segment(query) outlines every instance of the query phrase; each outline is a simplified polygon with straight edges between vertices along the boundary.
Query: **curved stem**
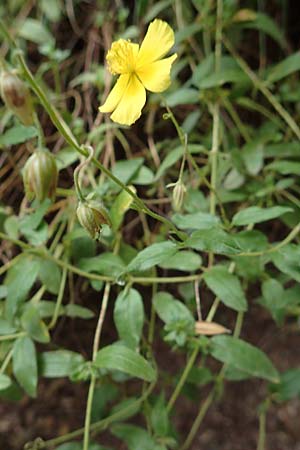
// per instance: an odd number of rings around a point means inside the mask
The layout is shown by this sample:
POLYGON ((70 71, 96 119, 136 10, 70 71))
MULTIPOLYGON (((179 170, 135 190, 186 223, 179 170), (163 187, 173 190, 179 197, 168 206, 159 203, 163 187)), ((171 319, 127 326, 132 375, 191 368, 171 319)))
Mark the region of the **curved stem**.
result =
POLYGON ((82 193, 80 186, 79 179, 79 175, 82 169, 90 163, 94 155, 94 151, 93 147, 89 146, 84 147, 88 150, 89 154, 88 158, 80 163, 75 169, 73 174, 75 187, 77 195, 80 201, 84 203, 85 199, 82 193))
MULTIPOLYGON (((96 328, 93 345, 92 360, 94 362, 96 358, 100 342, 101 333, 104 320, 107 308, 109 297, 110 289, 110 285, 108 282, 105 286, 101 307, 97 325, 96 328)), ((89 440, 91 420, 92 404, 93 403, 94 391, 96 383, 96 374, 92 372, 91 378, 88 395, 86 410, 84 431, 83 450, 88 450, 89 446, 89 440)))

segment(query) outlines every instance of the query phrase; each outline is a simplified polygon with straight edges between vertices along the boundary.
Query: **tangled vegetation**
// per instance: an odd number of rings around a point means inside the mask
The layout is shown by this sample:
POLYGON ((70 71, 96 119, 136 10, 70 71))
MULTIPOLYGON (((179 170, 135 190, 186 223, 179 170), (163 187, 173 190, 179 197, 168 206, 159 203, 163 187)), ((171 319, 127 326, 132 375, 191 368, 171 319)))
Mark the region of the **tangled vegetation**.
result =
MULTIPOLYGON (((268 418, 283 406, 296 400, 300 393, 300 361, 295 344, 293 360, 277 354, 275 345, 259 340, 267 327, 273 337, 281 333, 287 337, 299 335, 300 279, 300 203, 299 52, 289 27, 295 14, 287 1, 189 0, 88 1, 82 0, 11 0, 0 5, 1 64, 0 207, 0 378, 1 418, 10 407, 17 411, 25 397, 27 411, 44 401, 56 382, 63 387, 61 397, 73 385, 79 394, 79 414, 75 407, 68 426, 61 429, 53 411, 51 425, 39 425, 28 419, 27 432, 0 438, 0 447, 11 449, 101 450, 119 448, 134 450, 199 449, 208 444, 215 449, 249 448, 268 449, 268 418), (237 394, 241 385, 254 399, 255 432, 238 446, 212 426, 212 437, 205 437, 204 424, 212 408, 220 409, 229 386, 241 416, 248 414, 237 394)), ((62 398, 55 394, 52 400, 59 412, 62 398)), ((277 448, 293 449, 284 440, 277 448)))

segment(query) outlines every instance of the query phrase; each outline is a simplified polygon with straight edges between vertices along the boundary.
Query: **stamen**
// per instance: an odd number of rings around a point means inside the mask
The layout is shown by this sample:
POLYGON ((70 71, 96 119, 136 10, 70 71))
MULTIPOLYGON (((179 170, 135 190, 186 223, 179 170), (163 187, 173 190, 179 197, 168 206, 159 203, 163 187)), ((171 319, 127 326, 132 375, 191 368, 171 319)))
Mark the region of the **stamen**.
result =
POLYGON ((109 71, 113 74, 119 74, 130 73, 134 71, 135 67, 135 57, 133 51, 132 45, 130 42, 123 39, 119 39, 119 40, 113 43, 110 50, 108 52, 106 58, 108 65, 109 71))

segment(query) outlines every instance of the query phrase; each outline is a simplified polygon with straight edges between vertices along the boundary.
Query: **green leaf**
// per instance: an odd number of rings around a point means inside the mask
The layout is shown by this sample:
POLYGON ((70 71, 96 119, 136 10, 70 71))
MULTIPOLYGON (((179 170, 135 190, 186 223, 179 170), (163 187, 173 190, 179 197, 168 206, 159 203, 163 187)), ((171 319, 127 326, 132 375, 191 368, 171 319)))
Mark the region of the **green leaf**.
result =
POLYGON ((242 250, 241 246, 234 236, 227 233, 220 228, 216 227, 213 228, 205 229, 193 232, 190 238, 185 241, 185 245, 194 249, 209 252, 213 252, 219 254, 226 254, 230 255, 239 254, 242 250))
POLYGON ((212 73, 206 78, 199 80, 198 85, 199 89, 208 89, 216 87, 221 86, 226 83, 249 83, 249 77, 238 67, 235 68, 232 68, 223 70, 218 73, 212 73))
POLYGON ((189 88, 181 88, 172 93, 167 95, 165 100, 169 107, 171 108, 178 105, 185 104, 195 104, 199 102, 200 100, 199 91, 195 89, 189 88))
POLYGON ((274 310, 284 308, 286 305, 286 301, 284 289, 282 285, 278 280, 271 278, 263 282, 262 287, 262 293, 265 300, 264 306, 265 306, 270 310, 274 310))
POLYGON ((281 174, 286 175, 292 174, 296 175, 300 175, 300 163, 295 161, 281 160, 279 161, 275 161, 270 164, 266 167, 266 169, 271 170, 273 170, 281 174))
POLYGON ((281 28, 277 24, 271 17, 263 13, 255 12, 254 20, 250 20, 239 25, 243 28, 252 28, 263 31, 265 33, 270 36, 284 49, 287 45, 286 40, 281 28))
POLYGON ((147 431, 140 427, 134 425, 126 424, 116 424, 111 427, 112 434, 116 436, 120 439, 124 441, 129 450, 162 450, 162 447, 157 445, 152 437, 147 431))
POLYGON ((59 0, 51 0, 51 3, 47 0, 41 0, 39 3, 40 8, 49 20, 54 22, 58 22, 61 16, 62 10, 62 5, 59 0))
POLYGON ((32 340, 28 337, 23 337, 16 340, 13 347, 13 372, 18 382, 27 393, 32 397, 36 397, 37 385, 38 380, 36 352, 34 344, 32 340))
POLYGON ((47 328, 44 322, 40 318, 39 313, 36 307, 32 304, 28 303, 25 308, 25 310, 21 318, 21 323, 23 328, 28 334, 32 339, 42 343, 48 343, 50 340, 50 336, 47 328))
MULTIPOLYGON (((172 166, 183 156, 184 152, 184 150, 182 146, 180 146, 168 152, 168 154, 160 165, 155 177, 155 180, 158 180, 165 172, 168 168, 172 166)), ((189 144, 188 149, 189 149, 189 153, 193 154, 197 154, 203 152, 204 149, 203 145, 195 144, 189 144)))
POLYGON ((204 279, 207 285, 212 292, 227 306, 237 311, 247 311, 247 301, 238 277, 228 272, 228 271, 225 267, 216 265, 204 273, 204 279))
POLYGON ((263 167, 264 159, 263 161, 264 154, 263 150, 264 148, 263 143, 259 140, 253 140, 253 141, 243 146, 242 153, 242 157, 244 161, 247 171, 251 175, 257 175, 263 167))
POLYGON ((165 269, 171 269, 189 272, 198 270, 201 267, 202 261, 201 257, 197 254, 191 251, 186 251, 184 250, 179 252, 172 256, 172 258, 166 260, 159 264, 159 266, 165 269))
POLYGON ((169 420, 168 413, 165 402, 164 395, 160 395, 157 399, 151 410, 150 419, 152 427, 156 436, 164 437, 168 435, 169 429, 169 420))
POLYGON ((39 354, 38 358, 39 374, 44 377, 49 378, 57 378, 66 377, 70 376, 73 371, 80 365, 84 362, 83 356, 78 353, 66 350, 58 350, 46 352, 39 354))
POLYGON ((59 267, 52 261, 40 259, 40 267, 38 276, 43 285, 45 285, 46 289, 50 292, 54 294, 58 294, 60 286, 61 280, 61 271, 59 267))
POLYGON ((144 321, 144 310, 142 298, 138 291, 134 289, 125 290, 118 295, 115 303, 114 312, 114 320, 120 339, 126 343, 130 347, 134 349, 138 347, 141 338, 144 321))
POLYGON ((11 379, 6 375, 2 373, 0 373, 0 391, 7 389, 12 383, 11 379))
POLYGON ((272 207, 268 208, 262 208, 254 206, 242 210, 235 214, 232 220, 233 225, 239 226, 243 226, 248 225, 252 223, 259 223, 263 222, 279 217, 288 212, 293 212, 293 209, 289 207, 277 206, 272 207))
POLYGON ((140 355, 126 346, 115 343, 115 344, 107 346, 102 349, 98 352, 94 363, 96 367, 113 370, 118 370, 138 378, 151 382, 156 379, 156 372, 149 363, 140 355))
POLYGON ((279 374, 269 359, 261 350, 242 340, 229 336, 216 336, 211 339, 211 352, 212 356, 220 361, 229 365, 251 376, 260 378, 277 383, 279 380, 279 374))
POLYGON ((5 147, 20 144, 25 142, 37 136, 37 130, 35 127, 31 126, 25 126, 20 124, 15 126, 11 128, 5 132, 0 136, 0 146, 4 146, 5 147))
POLYGON ((275 385, 271 385, 271 390, 276 393, 276 400, 282 402, 287 401, 300 396, 300 368, 294 368, 287 371, 281 374, 280 379, 280 383, 275 385))
POLYGON ((93 272, 104 275, 109 276, 116 277, 120 275, 124 270, 125 266, 122 260, 119 256, 112 253, 103 253, 91 258, 83 258, 79 260, 78 267, 82 270, 89 272, 93 272))
POLYGON ((127 272, 138 271, 144 271, 156 265, 173 256, 177 252, 177 248, 176 244, 170 241, 163 241, 165 242, 156 243, 151 245, 140 252, 138 254, 130 263, 127 267, 127 272))
POLYGON ((300 282, 300 246, 293 244, 288 244, 277 251, 270 255, 272 261, 277 268, 279 270, 283 273, 287 274, 293 279, 300 282))
POLYGON ((54 155, 56 161, 57 167, 59 171, 69 166, 78 160, 78 154, 76 150, 70 147, 62 148, 59 152, 54 155))
POLYGON ((174 322, 181 321, 186 321, 192 324, 194 323, 194 319, 192 314, 189 310, 185 305, 185 304, 176 299, 170 294, 166 292, 158 292, 153 299, 153 304, 156 312, 162 321, 167 324, 174 322))
POLYGON ((144 160, 144 158, 133 158, 135 159, 125 160, 119 161, 114 164, 112 171, 113 175, 123 182, 124 184, 128 184, 131 181, 143 164, 144 160))
POLYGON ((24 253, 8 272, 4 282, 7 288, 6 312, 7 318, 11 319, 16 312, 18 307, 26 298, 38 275, 40 264, 40 260, 31 255, 24 253))
POLYGON ((177 213, 172 216, 172 220, 178 228, 183 229, 197 229, 195 230, 208 229, 214 227, 220 223, 220 219, 216 216, 214 216, 208 213, 197 212, 190 214, 185 214, 185 215, 177 213))
POLYGON ((133 178, 132 183, 132 184, 137 185, 148 185, 154 183, 155 179, 154 173, 147 167, 146 166, 142 166, 139 170, 136 176, 133 178))
POLYGON ((0 318, 0 335, 5 335, 15 333, 17 329, 12 324, 11 326, 10 322, 2 318, 0 318))
MULTIPOLYGON (((118 230, 123 220, 125 213, 129 210, 132 203, 133 203, 133 199, 131 195, 127 192, 124 190, 122 190, 117 197, 114 202, 111 208, 110 212, 110 216, 113 226, 113 230, 118 230)), ((133 191, 135 192, 135 190, 133 187, 133 191)))
POLYGON ((276 82, 289 75, 295 72, 300 70, 300 52, 298 51, 279 61, 281 62, 272 67, 269 73, 267 78, 267 82, 270 83, 276 82))
POLYGON ((79 305, 73 304, 69 304, 64 307, 64 314, 68 316, 68 317, 86 319, 90 319, 94 317, 94 312, 87 308, 79 305))
POLYGON ((41 21, 31 18, 27 18, 23 23, 18 29, 18 35, 23 38, 36 43, 37 44, 48 44, 54 41, 54 38, 46 27, 41 21))

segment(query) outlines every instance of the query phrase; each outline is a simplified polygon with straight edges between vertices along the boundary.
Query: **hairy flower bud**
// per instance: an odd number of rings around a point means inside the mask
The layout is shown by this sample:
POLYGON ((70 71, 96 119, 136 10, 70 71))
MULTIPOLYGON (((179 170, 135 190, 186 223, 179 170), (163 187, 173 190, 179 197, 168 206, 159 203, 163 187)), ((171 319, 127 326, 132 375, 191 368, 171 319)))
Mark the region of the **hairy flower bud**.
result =
POLYGON ((20 119, 23 124, 27 126, 32 125, 34 121, 32 99, 29 90, 23 81, 13 72, 2 71, 1 75, 0 82, 1 95, 6 106, 20 119))
POLYGON ((25 165, 23 173, 23 178, 26 196, 30 201, 36 198, 41 202, 47 198, 49 198, 53 201, 55 197, 58 175, 58 170, 54 156, 47 150, 43 149, 44 150, 38 150, 30 156, 25 165))
POLYGON ((182 181, 180 180, 179 179, 175 185, 172 195, 172 203, 173 209, 177 212, 181 210, 184 200, 186 193, 186 188, 182 181))
POLYGON ((79 221, 82 226, 90 235, 94 239, 98 239, 100 235, 102 229, 102 225, 105 224, 111 226, 111 223, 108 212, 101 202, 91 200, 79 202, 76 213, 79 221))

